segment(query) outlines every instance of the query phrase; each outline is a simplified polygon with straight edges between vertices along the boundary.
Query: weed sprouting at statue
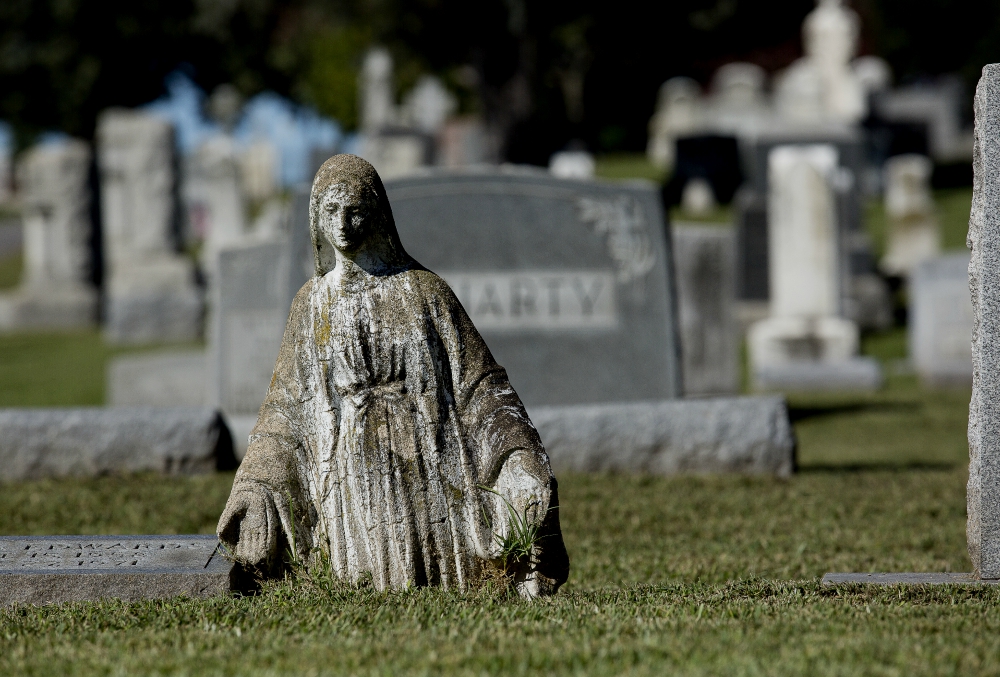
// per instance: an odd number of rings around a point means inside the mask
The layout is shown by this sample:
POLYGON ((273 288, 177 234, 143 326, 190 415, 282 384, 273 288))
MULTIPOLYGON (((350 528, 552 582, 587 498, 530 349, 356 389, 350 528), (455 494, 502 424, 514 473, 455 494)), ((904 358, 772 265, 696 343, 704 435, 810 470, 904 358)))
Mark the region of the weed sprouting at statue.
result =
POLYGON ((324 558, 339 577, 352 581, 369 574, 379 590, 432 584, 463 591, 500 571, 525 596, 552 594, 566 580, 569 564, 560 532, 556 482, 543 446, 503 368, 499 366, 447 283, 412 259, 401 246, 383 184, 371 164, 353 155, 336 155, 322 165, 313 183, 309 211, 316 272, 294 299, 271 384, 218 528, 219 538, 238 561, 266 572, 278 572, 286 554, 311 563, 324 558))

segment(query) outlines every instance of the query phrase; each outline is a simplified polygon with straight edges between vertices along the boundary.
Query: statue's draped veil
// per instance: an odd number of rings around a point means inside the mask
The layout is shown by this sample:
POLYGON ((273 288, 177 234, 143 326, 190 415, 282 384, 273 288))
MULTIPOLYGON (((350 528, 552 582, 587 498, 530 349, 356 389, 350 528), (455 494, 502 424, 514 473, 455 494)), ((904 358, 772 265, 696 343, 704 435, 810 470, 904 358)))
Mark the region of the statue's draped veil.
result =
POLYGON ((306 561, 315 548, 328 554, 331 571, 350 581, 369 574, 380 589, 434 584, 466 590, 498 553, 494 533, 509 532, 509 505, 543 520, 532 556, 518 569, 521 594, 551 594, 567 579, 569 564, 559 526, 557 485, 540 439, 511 384, 446 282, 411 259, 400 243, 386 191, 373 166, 354 155, 337 155, 324 162, 313 183, 309 209, 316 273, 295 296, 271 383, 218 528, 220 539, 242 562, 277 572, 285 544, 306 561), (360 251, 337 253, 321 223, 323 197, 340 186, 362 215, 360 251))
POLYGON ((333 258, 332 245, 320 230, 320 209, 322 197, 332 186, 344 186, 349 192, 361 196, 367 212, 368 237, 367 246, 377 248, 381 260, 393 267, 404 265, 410 260, 400 241, 385 188, 375 169, 369 162, 355 155, 339 154, 328 159, 319 169, 312 184, 309 206, 309 216, 310 234, 313 246, 316 276, 322 276, 331 271, 333 258))

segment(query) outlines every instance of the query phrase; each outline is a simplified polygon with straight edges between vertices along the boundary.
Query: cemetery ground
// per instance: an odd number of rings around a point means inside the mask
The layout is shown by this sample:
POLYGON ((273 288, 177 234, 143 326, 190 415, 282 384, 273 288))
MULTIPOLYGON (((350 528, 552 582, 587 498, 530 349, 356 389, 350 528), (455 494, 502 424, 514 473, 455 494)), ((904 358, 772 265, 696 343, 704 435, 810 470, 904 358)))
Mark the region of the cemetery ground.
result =
MULTIPOLYGON (((899 329, 865 339, 864 352, 882 360, 888 374, 887 387, 876 393, 791 397, 790 411, 798 440, 799 471, 789 479, 726 476, 665 478, 617 475, 560 475, 561 521, 573 568, 568 582, 554 598, 526 602, 486 590, 467 596, 431 589, 384 593, 310 574, 267 585, 261 595, 194 600, 182 598, 129 604, 113 601, 0 611, 0 672, 7 674, 802 674, 999 674, 1000 586, 821 587, 818 579, 827 571, 968 571, 965 542, 966 423, 969 391, 923 390, 905 367, 905 333, 899 329)), ((212 533, 229 491, 232 473, 190 477, 137 476, 27 482, 0 486, 0 534, 212 533)), ((103 399, 103 367, 110 353, 95 334, 0 338, 0 395, 3 406, 99 404, 103 399)))

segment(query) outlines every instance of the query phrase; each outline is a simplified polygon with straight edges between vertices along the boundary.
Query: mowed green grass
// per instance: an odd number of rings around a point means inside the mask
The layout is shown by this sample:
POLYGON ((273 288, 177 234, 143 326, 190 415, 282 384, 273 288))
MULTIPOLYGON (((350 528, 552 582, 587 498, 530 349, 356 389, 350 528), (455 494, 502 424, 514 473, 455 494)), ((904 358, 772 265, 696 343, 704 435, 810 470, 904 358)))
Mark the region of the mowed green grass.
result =
MULTIPOLYGON (((800 472, 789 478, 560 475, 561 520, 573 567, 569 581, 555 598, 528 602, 482 593, 467 595, 434 590, 381 593, 309 575, 271 584, 258 596, 167 600, 128 604, 113 601, 0 611, 0 674, 443 674, 466 675, 499 674, 1000 674, 1000 592, 991 587, 821 588, 819 578, 825 571, 968 571, 964 536, 967 391, 926 392, 910 376, 891 376, 886 389, 876 394, 794 397, 789 404, 799 442, 800 472)), ((0 486, 0 534, 102 533, 211 533, 228 495, 232 473, 185 478, 148 475, 30 482, 0 486)), ((41 381, 84 393, 98 392, 93 382, 108 354, 92 337, 0 338, 0 357, 16 345, 41 381), (39 353, 66 355, 61 359, 40 360, 39 353)), ((899 330, 866 339, 865 350, 891 365, 905 354, 905 335, 899 330)), ((30 393, 34 390, 16 385, 0 369, 0 392, 30 393)))

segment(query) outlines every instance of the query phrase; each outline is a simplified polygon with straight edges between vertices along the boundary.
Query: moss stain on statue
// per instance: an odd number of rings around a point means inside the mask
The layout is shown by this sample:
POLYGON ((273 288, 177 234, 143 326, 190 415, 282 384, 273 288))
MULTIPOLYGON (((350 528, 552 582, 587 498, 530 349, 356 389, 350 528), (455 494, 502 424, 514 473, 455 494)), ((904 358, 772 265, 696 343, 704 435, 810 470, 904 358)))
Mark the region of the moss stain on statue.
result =
POLYGON ((321 563, 342 580, 355 581, 369 577, 378 589, 433 585, 463 589, 500 577, 528 597, 554 593, 567 578, 569 566, 559 527, 557 486, 542 444, 513 388, 448 285, 407 255, 399 241, 388 200, 378 175, 367 161, 343 154, 324 162, 314 181, 309 210, 316 271, 295 297, 270 387, 218 529, 221 542, 244 564, 275 575, 285 563, 281 549, 287 543, 293 560, 321 563), (527 556, 505 562, 499 544, 513 532, 516 513, 537 525, 527 556))

